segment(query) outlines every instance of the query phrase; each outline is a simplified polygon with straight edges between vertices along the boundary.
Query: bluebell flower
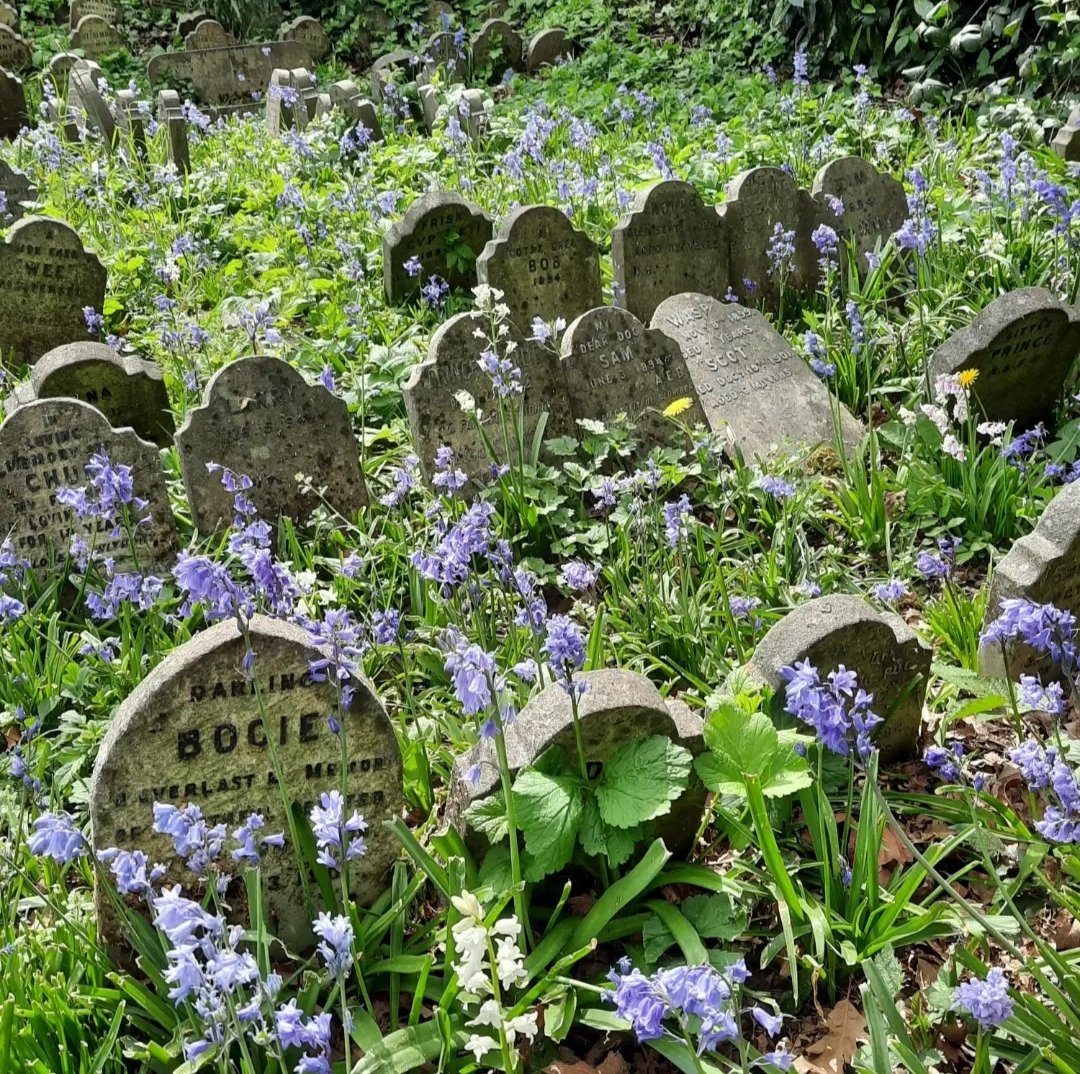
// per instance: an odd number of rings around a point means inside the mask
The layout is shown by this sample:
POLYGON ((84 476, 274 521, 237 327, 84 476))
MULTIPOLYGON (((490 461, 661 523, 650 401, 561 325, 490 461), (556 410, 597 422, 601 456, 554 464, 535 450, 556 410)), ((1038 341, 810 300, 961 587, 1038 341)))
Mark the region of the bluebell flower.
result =
POLYGON ((573 592, 581 592, 592 588, 596 583, 600 571, 599 564, 594 563, 591 567, 579 560, 573 560, 564 564, 559 576, 560 583, 573 592))
POLYGON ((316 951, 323 960, 331 976, 336 977, 346 972, 352 961, 353 928, 348 917, 342 916, 332 916, 328 913, 322 911, 313 924, 313 931, 321 939, 316 951))
POLYGON ((357 810, 346 820, 344 816, 345 803, 340 792, 335 789, 321 794, 319 803, 311 808, 309 819, 318 850, 317 860, 329 869, 341 869, 340 860, 343 850, 345 863, 352 861, 368 852, 363 836, 368 826, 362 815, 357 810))
POLYGON ((785 480, 774 475, 763 474, 754 482, 755 486, 778 500, 784 500, 791 497, 796 493, 793 485, 785 480))
POLYGON ((907 585, 899 579, 894 577, 887 582, 876 585, 873 590, 874 597, 884 603, 895 603, 907 595, 909 591, 907 585))
POLYGON ((43 813, 33 821, 31 834, 29 838, 29 850, 36 856, 49 858, 62 865, 84 856, 88 850, 86 839, 75 825, 74 820, 68 812, 59 811, 43 813))
POLYGON ((872 751, 871 733, 883 721, 871 708, 874 696, 859 689, 856 674, 840 664, 822 683, 818 670, 807 659, 780 669, 779 676, 785 687, 785 711, 811 726, 822 746, 842 756, 849 756, 853 750, 859 758, 866 759, 872 751))
POLYGON ((795 266, 795 229, 785 229, 783 222, 777 222, 774 228, 770 242, 766 251, 769 267, 768 271, 770 276, 783 276, 793 271, 795 266))
POLYGON ((99 852, 97 856, 99 861, 108 865, 118 892, 123 895, 140 895, 148 897, 152 893, 154 885, 166 872, 164 865, 157 864, 148 869, 149 861, 144 852, 137 850, 133 851, 121 850, 114 847, 99 852))
POLYGON ((550 662, 554 675, 568 693, 579 696, 583 693, 584 683, 574 683, 574 674, 584 666, 585 656, 585 637, 579 625, 567 615, 555 615, 548 618, 545 637, 542 647, 550 662))
POLYGON ((953 994, 953 1008, 972 1017, 985 1033, 1003 1024, 1012 1016, 1014 1004, 1008 993, 1009 984, 1003 970, 995 967, 989 970, 985 979, 981 981, 973 977, 957 986, 953 994))
POLYGON ((670 548, 675 548, 686 541, 689 536, 689 519, 692 515, 688 495, 683 494, 677 502, 664 503, 662 510, 665 532, 665 540, 670 548))

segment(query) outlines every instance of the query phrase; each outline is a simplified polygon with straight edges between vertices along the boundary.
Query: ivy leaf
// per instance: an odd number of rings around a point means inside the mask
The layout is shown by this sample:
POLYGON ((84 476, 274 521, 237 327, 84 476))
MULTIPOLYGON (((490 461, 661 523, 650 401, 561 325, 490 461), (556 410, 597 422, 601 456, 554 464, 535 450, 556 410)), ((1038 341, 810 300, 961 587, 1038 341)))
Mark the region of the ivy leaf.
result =
POLYGON ((662 735, 625 743, 605 762, 601 780, 595 791, 600 814, 605 824, 618 828, 630 828, 670 811, 672 802, 681 796, 687 785, 692 762, 690 752, 662 735))
POLYGON ((559 776, 529 768, 522 771, 515 781, 513 789, 519 826, 524 835, 527 853, 526 878, 535 881, 565 867, 572 854, 582 819, 581 780, 574 776, 559 776))
POLYGON ((704 736, 710 751, 695 760, 696 771, 707 787, 719 794, 745 796, 745 780, 747 776, 756 776, 766 797, 784 797, 811 785, 812 781, 804 758, 795 752, 796 736, 790 734, 780 735, 770 719, 760 712, 748 713, 729 702, 722 702, 705 723, 704 736))
POLYGON ((635 845, 646 834, 640 826, 628 829, 616 829, 604 823, 595 796, 589 794, 584 804, 580 833, 581 844, 586 853, 594 857, 606 856, 609 864, 612 868, 617 868, 629 859, 635 845))
POLYGON ((485 836, 489 843, 496 844, 507 838, 509 831, 504 800, 501 794, 495 794, 472 804, 465 813, 466 822, 469 827, 485 836))
POLYGON ((689 897, 681 903, 679 908, 701 938, 710 939, 734 940, 743 934, 747 928, 748 918, 746 911, 735 906, 730 896, 722 892, 710 895, 701 895, 689 897))

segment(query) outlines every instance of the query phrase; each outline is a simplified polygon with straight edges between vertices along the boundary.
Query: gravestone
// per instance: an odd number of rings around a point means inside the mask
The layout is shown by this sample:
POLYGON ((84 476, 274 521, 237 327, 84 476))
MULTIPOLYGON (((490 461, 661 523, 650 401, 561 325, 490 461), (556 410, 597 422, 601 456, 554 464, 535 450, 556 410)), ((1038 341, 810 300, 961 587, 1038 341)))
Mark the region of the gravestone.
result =
MULTIPOLYGON (((984 629, 1001 614, 1001 600, 1023 598, 1040 604, 1051 603, 1065 611, 1080 615, 1080 481, 1063 487, 1046 507, 1033 531, 1015 542, 1006 556, 997 564, 992 578, 985 616, 984 629)), ((983 644, 979 653, 979 673, 990 677, 1016 679, 1022 674, 1042 674, 1046 683, 1060 674, 1051 667, 1049 660, 1024 644, 1012 643, 1003 652, 1000 644, 983 644)))
POLYGON ((132 356, 121 356, 109 345, 88 341, 60 346, 43 355, 32 369, 28 392, 21 401, 51 398, 72 398, 90 404, 102 413, 114 428, 130 427, 143 439, 164 448, 172 443, 174 421, 161 370, 155 363, 132 356))
POLYGON ((439 110, 439 97, 433 85, 420 81, 417 85, 423 125, 429 134, 434 131, 439 110))
POLYGON ((6 226, 22 218, 26 211, 23 203, 35 203, 38 198, 38 191, 23 173, 15 170, 5 161, 0 160, 0 191, 3 195, 5 207, 3 214, 0 214, 0 222, 6 226))
POLYGON ((127 88, 117 91, 115 103, 115 115, 117 138, 120 145, 129 150, 139 159, 146 159, 146 129, 142 103, 133 91, 127 88))
POLYGON ((179 94, 173 90, 163 90, 158 93, 157 104, 157 121, 165 131, 166 149, 168 158, 176 168, 179 174, 186 175, 190 170, 190 152, 186 123, 179 94))
POLYGON ((1075 162, 1080 161, 1080 108, 1076 108, 1071 114, 1068 121, 1057 133, 1051 144, 1054 153, 1066 162, 1075 162))
POLYGON ((296 114, 299 101, 299 95, 292 85, 291 73, 284 69, 275 69, 272 73, 266 93, 266 105, 265 120, 268 133, 275 136, 284 131, 293 129, 297 124, 296 114))
POLYGON ((834 415, 838 408, 843 440, 853 446, 861 436, 861 426, 839 402, 830 399, 829 392, 805 362, 759 311, 692 292, 664 300, 654 313, 651 324, 679 343, 710 427, 716 432, 726 423, 733 443, 748 462, 768 456, 775 449, 835 442, 834 415))
POLYGON ((83 310, 88 306, 99 312, 103 307, 107 272, 97 256, 84 248, 78 234, 62 220, 28 215, 13 226, 0 249, 0 356, 11 367, 36 361, 41 355, 61 344, 87 339, 88 332, 83 310))
POLYGON ((184 48, 188 51, 217 48, 227 48, 235 43, 232 37, 219 22, 211 18, 204 18, 184 38, 184 48))
POLYGON ((113 54, 125 45, 124 39, 114 26, 98 15, 85 15, 79 21, 76 27, 70 35, 72 49, 80 49, 88 59, 94 59, 113 54))
POLYGON ((22 128, 29 126, 25 90, 22 80, 8 71, 0 69, 0 137, 11 141, 17 136, 22 128))
POLYGON ((432 0, 425 11, 424 20, 424 25, 430 27, 441 27, 453 20, 455 15, 453 7, 444 0, 432 0))
POLYGON ((486 74, 490 81, 499 81, 507 69, 522 72, 525 68, 522 37, 502 18, 487 19, 472 40, 472 69, 475 78, 486 74))
POLYGON ((487 245, 477 260, 478 281, 503 291, 512 319, 522 331, 529 332, 535 316, 549 323, 562 316, 567 323, 587 310, 602 305, 597 245, 582 232, 576 230, 563 212, 550 206, 528 205, 515 210, 502 224, 497 234, 487 245))
POLYGON ((819 254, 810 237, 819 224, 829 222, 822 207, 806 189, 797 187, 794 180, 779 168, 757 167, 736 176, 727 187, 727 201, 720 210, 727 226, 729 248, 729 274, 731 287, 740 300, 756 306, 763 301, 767 310, 775 311, 779 308, 780 272, 771 273, 768 254, 778 222, 785 230, 794 232, 794 265, 784 278, 785 287, 798 292, 813 293, 820 283, 819 254))
POLYGON ((680 416, 680 421, 691 427, 706 420, 685 360, 677 343, 658 329, 646 327, 627 310, 603 306, 584 313, 569 325, 561 342, 560 374, 574 419, 596 419, 609 424, 621 412, 636 422, 636 432, 644 450, 672 442, 675 426, 659 412, 677 399, 688 398, 693 405, 680 416))
POLYGON ((563 28, 548 28, 540 31, 531 38, 526 49, 525 70, 531 74, 536 74, 543 66, 552 66, 565 59, 572 57, 575 51, 575 45, 563 28))
POLYGON ((387 300, 394 304, 414 297, 433 274, 442 277, 454 290, 470 290, 476 283, 475 259, 492 237, 493 220, 478 206, 453 192, 438 191, 425 194, 413 202, 402 218, 386 231, 383 238, 384 286, 387 300), (420 259, 421 269, 417 275, 410 276, 404 265, 415 256, 420 259), (454 265, 450 265, 451 250, 454 256, 454 265))
POLYGON ((906 196, 902 184, 892 176, 878 171, 867 160, 853 155, 834 160, 817 171, 811 192, 832 218, 830 224, 841 238, 852 242, 860 272, 867 269, 866 255, 886 243, 891 235, 901 228, 908 215, 906 196), (843 214, 837 218, 828 207, 827 197, 839 198, 843 206, 843 214))
POLYGON ((487 106, 487 100, 483 91, 476 89, 467 89, 462 92, 457 105, 461 125, 472 145, 479 145, 488 132, 490 124, 490 116, 487 106))
MULTIPOLYGON (((462 391, 472 396, 500 462, 506 461, 497 400, 493 396, 491 379, 479 366, 480 356, 490 345, 486 335, 490 327, 488 317, 476 311, 457 314, 440 326, 430 341, 427 360, 414 367, 404 388, 405 403, 413 444, 426 480, 431 481, 437 450, 445 444, 454 450, 455 465, 476 481, 487 475, 490 461, 472 415, 462 410, 455 396, 462 391), (483 329, 485 338, 476 337, 476 330, 483 329)), ((522 395, 509 400, 506 405, 522 407, 525 445, 531 445, 542 414, 547 414, 543 438, 551 439, 573 432, 574 428, 556 356, 512 330, 505 339, 518 343, 510 358, 521 374, 522 395)))
POLYGON ((783 708, 780 669, 808 658, 823 679, 841 664, 857 674, 859 687, 873 695, 872 711, 883 718, 873 738, 885 761, 909 758, 918 745, 923 707, 933 651, 897 615, 876 610, 859 597, 840 594, 809 599, 789 611, 759 642, 747 670, 780 693, 783 708))
POLYGON ((318 108, 318 95, 314 76, 306 68, 300 67, 290 71, 291 85, 297 94, 298 100, 295 110, 298 129, 303 130, 315 118, 318 108))
POLYGON ((207 105, 212 116, 260 111, 262 106, 253 99, 253 92, 262 93, 269 84, 272 72, 276 69, 288 70, 311 65, 310 46, 300 41, 277 41, 260 44, 235 45, 228 47, 164 53, 152 57, 147 64, 148 79, 154 86, 164 82, 189 84, 195 99, 207 105))
MULTIPOLYGON (((153 803, 199 806, 208 826, 224 823, 231 834, 255 811, 263 816, 266 834, 285 832, 285 848, 266 848, 260 868, 269 927, 291 949, 307 948, 314 941, 296 863, 300 855, 290 842, 285 802, 295 803, 306 819, 324 792, 344 789, 345 817, 358 810, 368 825, 363 837, 368 851, 347 865, 350 897, 367 906, 382 893, 400 846, 386 824, 402 816, 402 764, 394 730, 371 683, 356 675, 350 676, 351 704, 342 714, 334 682, 314 682, 309 664, 329 653, 312 644, 306 631, 292 624, 256 614, 245 637, 233 620, 217 623, 171 651, 118 707, 99 750, 91 782, 90 811, 94 848, 144 849, 150 860, 170 863, 163 885, 191 883, 168 838, 153 832, 153 803), (241 670, 249 643, 256 659, 250 675, 241 670), (340 740, 327 726, 330 713, 341 722, 340 740), (342 754, 347 742, 347 770, 342 773, 342 754)), ((99 888, 96 903, 103 934, 113 944, 120 938, 111 900, 99 888)), ((318 901, 318 885, 309 878, 309 889, 318 901)))
POLYGON ((621 304, 640 320, 647 321, 661 302, 673 295, 692 291, 723 299, 729 284, 727 235, 724 221, 714 207, 705 204, 691 184, 675 180, 662 180, 636 195, 630 211, 612 232, 612 256, 616 289, 621 304))
POLYGON ((441 68, 450 82, 462 81, 466 79, 470 61, 468 42, 457 43, 458 36, 454 31, 443 30, 435 33, 430 37, 424 50, 425 68, 425 75, 429 78, 433 77, 436 71, 441 68))
MULTIPOLYGON (((596 779, 609 756, 630 741, 656 736, 666 736, 695 755, 704 751, 702 720, 681 702, 667 702, 647 677, 631 671, 607 669, 581 673, 577 678, 588 686, 578 703, 578 719, 590 778, 596 779)), ((529 701, 505 731, 507 761, 512 777, 550 748, 562 749, 567 771, 578 773, 573 710, 570 698, 559 684, 551 684, 529 701)), ((447 807, 447 820, 464 833, 466 829, 465 815, 469 806, 501 790, 499 762, 492 741, 484 739, 456 761, 452 774, 447 807), (480 778, 472 783, 466 778, 471 768, 480 778)), ((691 772, 690 784, 668 813, 650 822, 651 831, 641 837, 643 846, 659 835, 674 854, 689 851, 701 820, 706 794, 695 773, 691 772)), ((487 845, 483 837, 471 830, 466 834, 471 847, 481 854, 487 845)))
POLYGON ((311 59, 313 63, 322 61, 331 52, 331 42, 318 20, 309 16, 300 16, 282 26, 279 35, 281 40, 299 41, 309 46, 311 59))
POLYGON ((387 84, 392 82, 399 86, 415 81, 419 71, 420 57, 414 52, 407 50, 395 50, 377 59, 372 66, 370 72, 372 97, 376 105, 383 103, 384 89, 387 84))
POLYGON ((9 26, 0 24, 0 68, 10 72, 19 72, 30 68, 32 63, 32 54, 28 43, 25 39, 9 26))
POLYGON ((4 2, 0 2, 0 24, 5 25, 17 31, 19 26, 19 14, 17 9, 10 4, 4 2))
POLYGON ((358 453, 346 403, 320 385, 308 385, 300 373, 287 362, 265 355, 236 360, 218 370, 206 385, 201 406, 191 409, 175 438, 194 524, 203 535, 233 518, 233 496, 221 486, 220 475, 206 470, 209 462, 250 477, 255 485, 247 494, 265 520, 273 522, 281 515, 303 524, 324 500, 330 508, 350 518, 367 502, 358 453), (322 496, 303 491, 295 476, 300 473, 309 477, 322 496))
POLYGON ((99 556, 114 558, 118 572, 133 569, 131 541, 135 542, 139 569, 145 573, 168 569, 175 557, 176 532, 157 446, 142 440, 130 429, 114 429, 98 409, 76 399, 41 399, 16 408, 0 426, 0 533, 11 536, 15 554, 30 561, 32 569, 47 568, 51 562, 63 563, 73 535, 81 535, 99 556), (147 500, 150 523, 113 536, 111 526, 77 518, 71 509, 56 503, 56 490, 65 487, 81 487, 90 484, 84 468, 93 454, 105 451, 113 464, 131 466, 134 495, 147 500))
POLYGON ((83 16, 92 15, 102 18, 108 25, 117 26, 123 21, 121 8, 112 0, 70 0, 69 9, 69 29, 76 29, 83 16))
POLYGON ((1068 307, 1044 289, 1032 287, 1005 293, 986 306, 971 323, 953 334, 934 354, 929 365, 932 377, 968 369, 979 371, 971 391, 987 421, 1015 421, 1018 431, 1050 418, 1080 347, 1080 309, 1068 307))
POLYGON ((196 29, 200 22, 212 17, 206 11, 196 11, 182 14, 178 17, 176 34, 181 40, 185 39, 190 33, 196 29))
POLYGON ((47 63, 44 74, 52 81, 57 94, 61 96, 66 95, 69 79, 70 71, 77 62, 87 62, 73 52, 62 52, 53 55, 47 63))
POLYGON ((69 112, 82 132, 88 129, 96 131, 110 148, 115 144, 117 132, 116 121, 98 86, 98 81, 103 75, 100 67, 91 61, 80 61, 70 69, 66 104, 69 112))
POLYGON ((362 125, 370 134, 370 141, 378 142, 383 140, 383 134, 374 105, 371 101, 361 96, 359 88, 351 80, 341 80, 331 85, 329 93, 331 105, 343 111, 351 125, 362 125))

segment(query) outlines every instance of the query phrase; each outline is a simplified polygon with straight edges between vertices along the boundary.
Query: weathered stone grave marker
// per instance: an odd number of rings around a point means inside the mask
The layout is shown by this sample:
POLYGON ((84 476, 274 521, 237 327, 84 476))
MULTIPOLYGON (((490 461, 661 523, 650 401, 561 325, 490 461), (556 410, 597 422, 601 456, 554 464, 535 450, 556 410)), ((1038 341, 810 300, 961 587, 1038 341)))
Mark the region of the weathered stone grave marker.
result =
POLYGON ((56 93, 61 96, 66 95, 71 68, 78 62, 87 62, 73 52, 61 52, 53 55, 47 63, 44 74, 52 81, 56 93))
POLYGON ((592 419, 609 422, 620 412, 635 421, 636 431, 644 449, 671 442, 676 427, 659 412, 677 399, 688 398, 692 406, 680 415, 680 421, 690 426, 706 420, 686 363, 678 344, 658 329, 645 327, 634 315, 620 308, 600 307, 584 313, 569 325, 562 340, 560 372, 574 419, 592 419))
POLYGON ((850 445, 858 441, 862 427, 839 402, 831 401, 828 391, 802 358, 757 310, 691 292, 666 299, 655 311, 651 324, 675 340, 680 346, 710 426, 717 432, 726 422, 733 441, 747 461, 768 456, 774 449, 834 441, 834 414, 838 409, 843 440, 850 445))
POLYGON ((235 42, 231 34, 227 32, 221 23, 211 18, 205 18, 197 23, 195 27, 184 36, 184 46, 186 51, 191 51, 218 48, 226 48, 232 46, 235 42))
POLYGON ((434 86, 429 83, 421 81, 417 84, 422 120, 423 124, 429 134, 434 131, 439 110, 440 102, 438 94, 434 86))
POLYGON ((727 232, 724 221, 714 207, 705 204, 691 184, 675 180, 662 180, 636 195, 630 211, 612 232, 612 256, 616 289, 620 304, 642 321, 647 321, 661 302, 673 295, 692 291, 723 299, 729 285, 727 232))
POLYGON ((7 70, 0 69, 0 138, 13 140, 22 128, 29 126, 25 89, 21 79, 7 70))
MULTIPOLYGON (((984 629, 1001 614, 1001 600, 1024 598, 1040 604, 1051 603, 1065 611, 1080 615, 1080 481, 1063 487, 1046 507, 1033 531, 1015 542, 1009 552, 996 566, 991 583, 985 616, 984 629)), ((980 672, 987 676, 1016 679, 1022 674, 1058 675, 1046 659, 1025 644, 1011 643, 1003 653, 1000 643, 982 645, 979 655, 980 672)))
POLYGON ((297 126, 297 108, 299 101, 299 95, 292 84, 291 72, 284 69, 275 69, 271 74, 270 80, 266 93, 266 105, 265 120, 268 133, 275 136, 286 130, 290 130, 297 126))
POLYGON ((372 66, 370 73, 373 100, 377 104, 383 104, 387 85, 392 84, 400 90, 401 86, 415 81, 420 71, 421 59, 417 54, 408 50, 395 50, 377 59, 372 66))
POLYGON ((570 39, 565 30, 561 28, 548 28, 540 31, 531 38, 526 49, 525 68, 528 73, 535 74, 544 66, 552 66, 565 59, 572 57, 576 49, 574 42, 570 39))
POLYGON ((847 156, 831 162, 820 169, 814 180, 812 194, 833 218, 831 224, 839 236, 852 242, 856 253, 859 272, 867 270, 867 254, 886 243, 891 235, 901 228, 908 215, 906 198, 902 184, 892 176, 878 171, 874 166, 859 156, 847 156), (829 197, 839 199, 843 207, 843 214, 836 217, 828 203, 829 197))
POLYGON ((953 334, 934 354, 929 365, 933 377, 972 368, 979 373, 971 389, 987 421, 1015 421, 1019 432, 1051 416, 1080 347, 1080 309, 1068 307, 1043 288, 1028 287, 1003 294, 981 311, 970 324, 953 334))
POLYGON ((125 46, 124 39, 118 30, 103 18, 97 15, 85 15, 79 21, 76 27, 70 34, 72 48, 80 49, 88 59, 96 59, 116 52, 125 46))
POLYGON ((500 81, 506 70, 523 71, 525 67, 522 37, 502 18, 491 18, 484 22, 481 28, 474 36, 472 42, 472 70, 475 77, 486 76, 492 81, 500 81))
POLYGON ((478 281, 502 291, 512 319, 521 331, 529 332, 536 316, 549 323, 561 316, 568 322, 583 313, 602 304, 598 252, 594 242, 575 228, 563 212, 550 206, 528 205, 516 210, 504 220, 497 234, 487 245, 477 260, 478 281))
MULTIPOLYGON (((479 367, 480 356, 490 345, 488 339, 477 337, 476 330, 489 330, 489 318, 478 312, 464 312, 451 318, 437 329, 430 342, 427 360, 414 367, 403 391, 413 443, 425 478, 430 482, 439 448, 445 444, 454 451, 455 465, 476 482, 487 477, 490 461, 472 415, 462 410, 456 397, 462 391, 472 396, 500 462, 505 462, 505 448, 501 430, 498 401, 493 397, 491 377, 479 367)), ((541 416, 546 413, 545 440, 571 433, 574 428, 556 356, 512 330, 505 339, 518 343, 510 358, 521 374, 522 396, 508 400, 506 406, 522 406, 525 444, 531 446, 541 416)))
POLYGON ((32 63, 32 54, 28 42, 12 28, 0 23, 0 68, 10 72, 19 72, 30 68, 32 63))
POLYGON ((183 115, 182 104, 178 93, 173 90, 163 90, 158 93, 157 104, 157 120, 165 131, 166 149, 168 158, 182 176, 190 172, 190 149, 188 140, 186 120, 183 115))
POLYGON ((918 744, 923 706, 933 652, 896 614, 879 612, 856 595, 829 595, 800 603, 771 628, 758 645, 747 669, 782 694, 780 669, 808 658, 823 679, 840 664, 857 673, 859 687, 874 695, 872 710, 884 719, 873 737, 885 761, 910 757, 918 744))
POLYGON ((97 132, 108 147, 112 148, 115 144, 117 133, 116 121, 98 86, 98 80, 104 76, 101 69, 95 62, 83 60, 73 65, 70 71, 66 104, 70 115, 81 131, 92 130, 97 132))
POLYGON ((60 346, 47 353, 33 366, 29 383, 16 401, 21 405, 34 399, 71 398, 90 404, 100 411, 114 428, 131 427, 142 440, 150 441, 162 448, 171 444, 175 426, 161 370, 156 364, 130 355, 121 356, 107 344, 87 341, 60 346))
POLYGON ((303 524, 323 501, 348 518, 366 504, 366 493, 346 403, 320 385, 309 385, 288 362, 264 355, 235 360, 215 373, 205 387, 202 405, 191 410, 175 438, 194 523, 202 534, 233 518, 233 496, 222 487, 219 474, 207 472, 207 464, 214 463, 250 477, 255 484, 248 494, 263 518, 271 522, 281 515, 303 524), (300 472, 310 478, 315 489, 323 490, 322 498, 302 489, 295 476, 300 472))
POLYGON ((332 107, 342 110, 350 123, 363 127, 369 132, 367 140, 374 142, 383 141, 383 132, 373 103, 368 99, 362 97, 359 88, 351 80, 341 80, 333 84, 330 88, 329 94, 332 107))
POLYGON ((87 339, 87 327, 83 309, 88 306, 100 312, 103 306, 106 283, 106 270, 96 255, 85 249, 77 233, 62 220, 28 215, 14 225, 0 249, 0 355, 12 366, 35 362, 41 355, 60 344, 87 339))
POLYGON ((312 63, 318 63, 331 53, 331 42, 318 20, 310 16, 299 16, 290 22, 282 25, 279 34, 281 40, 302 42, 308 46, 312 63))
MULTIPOLYGON (((613 753, 631 740, 663 735, 695 754, 703 752, 702 719, 680 702, 666 702, 648 677, 631 671, 609 669, 582 673, 579 677, 588 687, 578 703, 578 716, 587 764, 593 779, 613 753)), ((504 735, 510 773, 514 776, 550 748, 562 749, 569 770, 578 772, 572 703, 560 684, 551 684, 525 705, 504 735)), ((500 791, 499 763, 491 742, 485 739, 455 762, 448 799, 448 820, 462 832, 466 830, 465 815, 470 805, 500 791), (471 783, 467 775, 479 769, 479 779, 471 783)), ((670 812, 649 822, 653 830, 642 841, 661 836, 670 851, 685 852, 690 848, 704 809, 706 793, 692 772, 689 786, 671 806, 670 812)), ((482 835, 469 831, 469 844, 481 852, 486 845, 482 835)))
POLYGON ((4 161, 0 161, 0 192, 3 196, 3 211, 0 215, 0 221, 6 226, 22 218, 25 213, 24 203, 32 203, 37 201, 38 191, 24 174, 14 169, 4 161))
POLYGON ((76 399, 41 399, 16 408, 0 426, 0 533, 11 536, 15 553, 29 561, 34 569, 47 568, 52 562, 63 563, 73 535, 81 535, 99 556, 114 558, 118 572, 133 568, 131 540, 138 554, 138 568, 147 573, 169 567, 175 558, 176 532, 157 446, 142 440, 130 429, 114 429, 99 410, 76 399), (88 485, 85 467, 95 453, 106 452, 113 464, 131 465, 134 494, 148 501, 149 525, 136 526, 131 536, 124 530, 114 538, 111 526, 102 524, 95 534, 95 520, 78 520, 71 509, 56 503, 57 489, 88 485))
MULTIPOLYGON (((348 711, 340 712, 334 681, 315 682, 308 665, 325 654, 300 627, 256 614, 245 637, 233 620, 217 623, 170 652, 117 709, 99 752, 92 777, 90 810, 94 847, 144 850, 152 861, 171 862, 165 884, 189 882, 166 837, 152 832, 154 802, 175 806, 198 805, 208 825, 223 823, 231 833, 254 811, 264 816, 266 834, 290 831, 284 802, 296 803, 306 817, 324 792, 345 789, 345 817, 359 811, 368 825, 363 837, 368 851, 348 864, 350 897, 369 905, 383 890, 400 845, 386 825, 403 814, 402 765, 394 730, 371 683, 355 675, 347 682, 353 693, 348 711), (249 642, 255 660, 250 674, 242 671, 249 642), (341 724, 340 740, 327 726, 331 713, 341 724), (342 743, 347 743, 347 771, 342 773, 342 743)), ((270 928, 291 948, 309 947, 313 938, 297 867, 298 851, 288 844, 283 849, 266 848, 261 869, 270 928)), ((105 937, 114 944, 120 937, 110 899, 99 889, 96 902, 105 937)), ((311 880, 308 887, 318 899, 318 886, 311 880)))
POLYGON ((211 18, 210 14, 201 10, 182 14, 178 17, 176 34, 182 41, 189 34, 196 29, 200 22, 211 18))
POLYGON ((805 293, 815 291, 820 283, 819 254, 810 237, 819 224, 828 222, 825 211, 807 190, 797 186, 794 180, 779 168, 757 167, 736 176, 727 187, 728 201, 720 208, 727 227, 730 256, 729 271, 731 288, 740 299, 755 306, 763 301, 767 309, 774 311, 779 307, 781 275, 786 288, 805 293), (793 233, 794 252, 789 270, 786 257, 774 268, 767 253, 773 245, 776 224, 793 233))
POLYGON ((19 27, 19 14, 17 9, 10 4, 5 2, 0 2, 0 24, 5 25, 17 31, 19 27))
POLYGON ((131 89, 117 90, 115 105, 115 117, 118 144, 141 160, 146 158, 146 129, 143 104, 131 89))
POLYGON ((113 27, 120 25, 123 21, 121 8, 112 0, 70 0, 69 9, 69 28, 74 30, 84 16, 91 15, 99 17, 113 27))
POLYGON ((479 145, 486 135, 490 125, 490 117, 484 92, 478 89, 467 89, 462 92, 457 105, 459 120, 466 135, 473 145, 479 145))
POLYGON ((442 30, 431 35, 424 50, 425 74, 430 79, 440 67, 445 73, 447 81, 465 81, 471 60, 469 45, 463 31, 442 30))
POLYGON ((1056 155, 1067 162, 1075 162, 1080 161, 1080 108, 1076 108, 1071 114, 1067 123, 1059 129, 1051 144, 1052 148, 1056 155))
POLYGON ((388 302, 395 303, 414 297, 433 274, 441 277, 455 290, 468 290, 476 284, 476 258, 493 236, 493 220, 480 207, 453 192, 439 191, 425 194, 412 203, 402 218, 386 231, 383 238, 384 287, 388 302), (414 258, 419 259, 420 270, 412 276, 405 265, 414 258))

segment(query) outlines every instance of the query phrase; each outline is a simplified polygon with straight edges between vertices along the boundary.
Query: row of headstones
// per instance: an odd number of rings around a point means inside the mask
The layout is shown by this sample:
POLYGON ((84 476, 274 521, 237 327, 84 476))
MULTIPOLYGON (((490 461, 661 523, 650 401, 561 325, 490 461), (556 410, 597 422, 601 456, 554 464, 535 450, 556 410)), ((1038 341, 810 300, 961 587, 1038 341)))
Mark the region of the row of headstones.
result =
MULTIPOLYGON (((781 285, 802 292, 814 292, 821 284, 820 254, 811 237, 817 227, 825 223, 851 242, 864 268, 865 254, 882 245, 903 224, 908 211, 902 184, 858 156, 846 156, 822 167, 815 178, 812 192, 799 187, 785 171, 772 167, 755 167, 737 176, 728 185, 726 203, 707 206, 691 183, 665 179, 638 193, 632 206, 611 235, 615 286, 621 303, 641 320, 647 320, 666 297, 691 290, 723 298, 729 290, 739 299, 774 310, 779 306, 781 285), (782 277, 774 271, 768 253, 777 224, 793 234, 793 268, 782 277), (840 216, 832 208, 838 198, 844 209, 840 216)), ((443 277, 452 287, 467 290, 480 281, 502 289, 515 319, 523 325, 536 315, 549 322, 559 315, 567 320, 600 303, 600 276, 597 246, 554 207, 524 206, 509 216, 495 234, 492 220, 480 207, 452 192, 433 192, 418 199, 384 238, 384 279, 388 301, 399 302, 413 296, 431 273, 443 277), (448 234, 473 249, 476 264, 447 260, 448 234), (418 257, 421 274, 410 274, 405 265, 418 257)))

